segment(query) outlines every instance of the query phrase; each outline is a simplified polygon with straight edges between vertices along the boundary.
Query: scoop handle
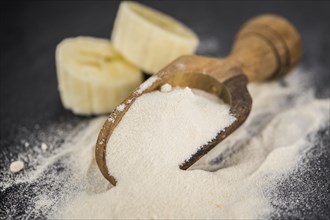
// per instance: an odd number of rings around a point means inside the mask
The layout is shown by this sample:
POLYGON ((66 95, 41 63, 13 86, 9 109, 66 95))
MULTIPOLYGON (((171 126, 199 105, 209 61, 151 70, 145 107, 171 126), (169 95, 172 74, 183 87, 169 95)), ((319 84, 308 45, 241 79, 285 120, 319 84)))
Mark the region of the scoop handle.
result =
POLYGON ((254 18, 245 23, 238 34, 229 58, 231 58, 237 62, 250 81, 260 81, 280 77, 286 75, 300 60, 302 52, 301 40, 299 34, 293 25, 288 21, 280 16, 272 15, 262 15, 254 18))

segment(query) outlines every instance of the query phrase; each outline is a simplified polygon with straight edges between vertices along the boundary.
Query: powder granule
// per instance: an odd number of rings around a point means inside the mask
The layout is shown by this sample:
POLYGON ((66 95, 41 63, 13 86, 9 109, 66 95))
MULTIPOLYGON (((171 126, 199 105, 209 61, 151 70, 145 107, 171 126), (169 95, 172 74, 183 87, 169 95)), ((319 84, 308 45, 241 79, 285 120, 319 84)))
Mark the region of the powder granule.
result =
POLYGON ((170 92, 172 90, 172 86, 170 84, 166 83, 167 84, 162 85, 160 89, 161 92, 170 92))
POLYGON ((20 171, 24 168, 24 162, 19 160, 17 161, 15 161, 10 164, 10 170, 12 173, 16 173, 20 171))
POLYGON ((46 143, 42 143, 41 146, 42 151, 44 151, 44 152, 48 150, 48 145, 46 143))

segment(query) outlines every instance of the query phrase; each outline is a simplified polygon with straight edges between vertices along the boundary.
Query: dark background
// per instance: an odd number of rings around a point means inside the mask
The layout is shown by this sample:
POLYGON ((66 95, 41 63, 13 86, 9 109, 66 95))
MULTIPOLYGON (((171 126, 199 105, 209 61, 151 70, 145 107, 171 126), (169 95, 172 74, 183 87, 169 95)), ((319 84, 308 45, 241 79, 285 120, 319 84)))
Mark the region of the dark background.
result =
MULTIPOLYGON (((73 123, 87 118, 75 116, 62 107, 57 90, 57 85, 54 53, 56 45, 66 37, 86 35, 109 38, 118 6, 119 1, 11 1, 5 2, 1 1, 0 11, 0 101, 0 151, 4 154, 8 154, 16 140, 17 135, 21 132, 20 128, 24 127, 28 131, 33 130, 36 124, 42 128, 52 123, 62 122, 73 123)), ((195 31, 200 37, 202 45, 210 39, 219 39, 219 48, 216 50, 199 48, 199 53, 215 56, 225 56, 229 52, 236 32, 244 21, 256 15, 263 13, 275 13, 283 16, 290 20, 297 28, 301 34, 304 48, 304 56, 300 65, 307 69, 313 69, 313 83, 318 97, 330 97, 329 52, 329 1, 140 1, 143 3, 171 15, 184 23, 195 31)), ((317 213, 312 213, 309 217, 329 218, 329 211, 321 212, 329 207, 329 198, 317 213)), ((324 142, 329 148, 329 135, 325 135, 324 142)), ((322 193, 330 193, 329 181, 327 181, 326 191, 322 193)), ((289 211, 285 216, 292 217, 289 211)), ((325 175, 325 179, 330 178, 325 175)))

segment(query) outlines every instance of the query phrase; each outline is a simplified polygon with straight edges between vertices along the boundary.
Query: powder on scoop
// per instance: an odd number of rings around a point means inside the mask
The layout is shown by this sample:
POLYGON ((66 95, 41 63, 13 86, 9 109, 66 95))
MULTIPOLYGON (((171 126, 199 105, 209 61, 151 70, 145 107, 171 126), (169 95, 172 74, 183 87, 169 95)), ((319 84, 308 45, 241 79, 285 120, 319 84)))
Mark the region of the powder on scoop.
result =
POLYGON ((112 175, 116 177, 119 182, 130 182, 136 178, 136 173, 140 176, 161 172, 174 171, 179 170, 178 166, 182 163, 198 150, 201 146, 213 139, 218 133, 233 122, 235 118, 229 114, 229 106, 215 96, 202 91, 193 92, 189 87, 182 89, 175 89, 166 93, 156 91, 143 95, 136 100, 125 114, 121 121, 115 129, 108 142, 106 152, 106 161, 112 175))

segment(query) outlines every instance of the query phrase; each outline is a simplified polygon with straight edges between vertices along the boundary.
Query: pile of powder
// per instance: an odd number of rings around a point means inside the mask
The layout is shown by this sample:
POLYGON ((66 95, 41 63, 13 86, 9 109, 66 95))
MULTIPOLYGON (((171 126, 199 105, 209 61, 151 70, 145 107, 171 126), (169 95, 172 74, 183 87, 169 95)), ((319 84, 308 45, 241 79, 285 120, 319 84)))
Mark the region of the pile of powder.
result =
MULTIPOLYGON (((187 87, 183 89, 175 89, 169 92, 165 92, 156 91, 143 95, 134 102, 124 116, 121 121, 112 134, 108 143, 106 161, 108 167, 111 167, 111 174, 117 178, 120 183, 135 181, 138 182, 146 176, 158 186, 157 178, 150 178, 162 172, 166 173, 169 172, 168 168, 173 171, 178 171, 178 165, 182 163, 198 150, 202 146, 213 139, 219 132, 231 124, 236 119, 229 114, 229 106, 225 104, 218 98, 214 95, 198 90, 194 91, 187 87)), ((171 179, 171 175, 164 175, 164 178, 171 179)))
POLYGON ((116 178, 118 182, 115 188, 92 196, 83 192, 64 209, 63 217, 68 218, 112 218, 116 219, 139 218, 186 218, 190 219, 213 218, 257 218, 271 213, 272 209, 264 195, 264 191, 275 183, 278 178, 290 169, 299 160, 299 153, 306 144, 305 136, 316 130, 328 119, 327 111, 329 107, 327 101, 310 101, 311 96, 298 97, 294 100, 288 100, 286 96, 295 95, 291 88, 279 88, 278 84, 273 83, 268 85, 259 85, 249 86, 255 101, 251 116, 246 124, 189 171, 182 171, 177 166, 186 159, 208 140, 212 139, 220 129, 227 126, 232 119, 225 105, 217 105, 195 94, 188 88, 165 93, 155 92, 144 95, 132 105, 112 134, 108 143, 106 160, 111 174, 116 178), (212 170, 217 172, 209 172, 203 170, 212 170), (308 106, 304 105, 308 99, 308 106))
MULTIPOLYGON (((105 118, 97 118, 88 123, 82 122, 67 128, 56 128, 56 133, 49 129, 45 129, 31 133, 32 137, 43 132, 42 138, 37 138, 38 142, 25 135, 22 146, 27 152, 20 151, 19 155, 14 157, 9 151, 0 153, 0 195, 2 202, 0 209, 0 218, 78 218, 82 219, 101 218, 219 218, 229 219, 238 218, 261 218, 278 217, 302 218, 306 216, 324 218, 329 216, 326 210, 329 199, 328 189, 330 170, 328 160, 330 154, 328 145, 330 138, 329 129, 329 99, 316 99, 308 84, 311 73, 305 73, 300 69, 282 81, 249 85, 249 89, 254 101, 251 113, 245 124, 216 147, 189 171, 180 171, 177 164, 183 161, 170 158, 169 163, 163 165, 164 170, 157 172, 156 160, 162 160, 161 156, 155 155, 151 158, 143 158, 146 152, 141 152, 137 165, 147 160, 154 165, 147 164, 144 170, 139 167, 133 167, 137 179, 133 179, 126 175, 129 171, 112 173, 118 180, 118 185, 113 187, 105 180, 98 169, 94 157, 94 145, 99 131, 105 118), (20 173, 12 174, 8 168, 11 162, 16 159, 24 161, 26 167, 20 173), (45 153, 40 147, 41 142, 47 143, 49 148, 45 153), (177 162, 175 171, 171 165, 177 162)), ((126 155, 121 159, 131 164, 138 156, 126 155)), ((140 125, 136 124, 129 129, 137 133, 140 125)), ((185 151, 179 154, 181 159, 189 152, 185 151)), ((125 139, 130 138, 130 132, 126 133, 125 139)))

